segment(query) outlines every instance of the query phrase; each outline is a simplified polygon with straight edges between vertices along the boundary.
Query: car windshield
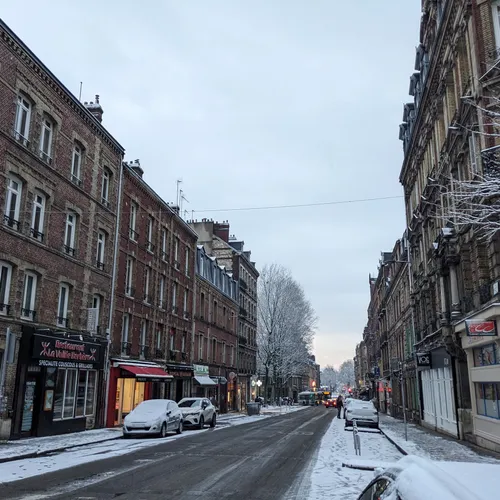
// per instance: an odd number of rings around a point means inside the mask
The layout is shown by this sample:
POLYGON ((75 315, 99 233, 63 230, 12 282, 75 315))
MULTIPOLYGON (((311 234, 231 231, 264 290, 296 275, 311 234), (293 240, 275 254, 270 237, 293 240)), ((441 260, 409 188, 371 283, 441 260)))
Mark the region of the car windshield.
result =
POLYGON ((190 408, 199 407, 201 404, 201 400, 197 399, 187 399, 185 400, 181 400, 177 405, 181 408, 190 408))
POLYGON ((159 413, 166 410, 167 402, 166 400, 146 400, 139 404, 134 410, 135 414, 151 413, 155 413, 155 412, 159 413))

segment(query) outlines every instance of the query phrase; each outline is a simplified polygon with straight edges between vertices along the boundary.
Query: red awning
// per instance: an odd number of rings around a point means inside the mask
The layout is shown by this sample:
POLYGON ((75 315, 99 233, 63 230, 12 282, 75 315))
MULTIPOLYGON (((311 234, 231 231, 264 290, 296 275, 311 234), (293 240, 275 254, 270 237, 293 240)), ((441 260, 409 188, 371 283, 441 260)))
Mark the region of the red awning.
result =
POLYGON ((121 368, 133 374, 138 378, 155 379, 172 379, 173 377, 160 367, 150 366, 124 365, 120 365, 121 368))

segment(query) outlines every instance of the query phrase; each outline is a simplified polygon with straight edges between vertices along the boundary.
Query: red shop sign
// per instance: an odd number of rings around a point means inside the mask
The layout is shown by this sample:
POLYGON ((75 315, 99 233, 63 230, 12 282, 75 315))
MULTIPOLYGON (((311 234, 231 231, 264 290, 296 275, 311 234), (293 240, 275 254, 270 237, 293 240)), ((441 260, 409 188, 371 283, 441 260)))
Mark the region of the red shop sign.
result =
POLYGON ((496 321, 476 320, 466 320, 466 330, 468 336, 497 336, 496 321))

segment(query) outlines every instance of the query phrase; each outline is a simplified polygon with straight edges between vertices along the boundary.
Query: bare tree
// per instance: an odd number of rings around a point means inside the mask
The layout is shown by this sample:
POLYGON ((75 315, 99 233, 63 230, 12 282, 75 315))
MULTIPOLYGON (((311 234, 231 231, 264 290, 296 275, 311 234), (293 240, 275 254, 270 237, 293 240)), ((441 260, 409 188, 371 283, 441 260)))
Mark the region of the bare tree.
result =
POLYGON ((339 384, 344 385, 348 387, 351 387, 355 385, 355 379, 354 360, 346 360, 340 365, 338 373, 338 380, 339 384))
POLYGON ((307 365, 312 346, 316 317, 311 305, 306 299, 302 288, 292 277, 290 271, 281 266, 275 264, 265 267, 261 273, 259 282, 258 319, 257 337, 259 366, 264 375, 264 393, 267 397, 269 384, 273 389, 273 396, 284 387, 292 376, 301 375, 307 365))
POLYGON ((337 385, 338 373, 334 367, 328 364, 321 372, 321 384, 328 386, 333 391, 337 385))

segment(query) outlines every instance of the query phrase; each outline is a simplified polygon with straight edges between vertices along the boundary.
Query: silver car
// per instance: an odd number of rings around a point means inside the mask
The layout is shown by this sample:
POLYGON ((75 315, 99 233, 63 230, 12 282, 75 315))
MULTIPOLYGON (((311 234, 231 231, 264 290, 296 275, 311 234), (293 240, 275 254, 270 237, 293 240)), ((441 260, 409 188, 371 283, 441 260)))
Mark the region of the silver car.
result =
POLYGON ((125 417, 123 428, 123 437, 128 438, 134 435, 157 435, 164 438, 168 432, 177 432, 179 435, 183 430, 183 416, 176 402, 171 400, 159 399, 145 400, 141 403, 125 417))
POLYGON ((358 426, 367 426, 379 429, 379 414, 372 402, 367 401, 355 400, 353 398, 345 408, 345 427, 353 426, 353 421, 356 420, 358 426))
POLYGON ((185 426, 190 426, 202 429, 206 424, 210 424, 212 428, 216 426, 216 409, 212 404, 208 398, 184 398, 179 403, 179 407, 182 413, 185 426))

